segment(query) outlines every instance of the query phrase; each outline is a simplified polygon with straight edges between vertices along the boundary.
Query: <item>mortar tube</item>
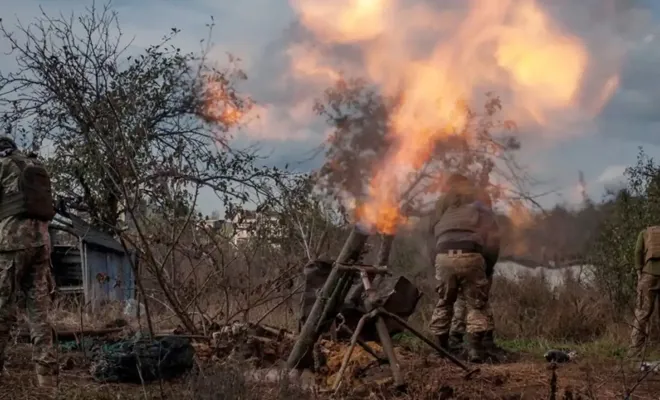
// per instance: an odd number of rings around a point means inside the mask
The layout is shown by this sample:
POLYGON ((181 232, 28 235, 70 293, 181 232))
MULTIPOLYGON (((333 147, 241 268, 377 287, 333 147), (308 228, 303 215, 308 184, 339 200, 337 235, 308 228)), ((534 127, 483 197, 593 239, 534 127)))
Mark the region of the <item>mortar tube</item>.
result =
MULTIPOLYGON (((360 274, 363 282, 363 286, 367 292, 367 297, 365 303, 367 311, 370 311, 373 307, 373 303, 376 299, 373 292, 370 292, 371 288, 377 285, 380 280, 384 278, 384 275, 368 274, 370 273, 362 272, 360 274)), ((381 244, 377 255, 376 266, 379 267, 386 267, 388 262, 391 251, 394 238, 394 235, 388 234, 381 234, 381 244)))
POLYGON ((341 275, 336 264, 343 264, 356 259, 359 255, 367 240, 369 233, 365 227, 355 224, 343 247, 341 252, 335 263, 318 296, 307 319, 306 319, 301 331, 287 360, 287 368, 290 370, 297 369, 300 362, 303 358, 312 348, 318 338, 318 334, 315 329, 321 319, 325 318, 322 314, 331 295, 335 289, 341 275))
POLYGON ((388 234, 381 234, 381 245, 378 252, 376 266, 381 267, 386 267, 388 264, 394 238, 394 235, 388 234))
MULTIPOLYGON (((376 262, 376 267, 386 267, 388 265, 394 238, 394 235, 388 234, 381 234, 381 244, 377 255, 376 262)), ((372 285, 376 286, 384 277, 384 275, 380 275, 368 274, 369 279, 372 281, 372 285)))

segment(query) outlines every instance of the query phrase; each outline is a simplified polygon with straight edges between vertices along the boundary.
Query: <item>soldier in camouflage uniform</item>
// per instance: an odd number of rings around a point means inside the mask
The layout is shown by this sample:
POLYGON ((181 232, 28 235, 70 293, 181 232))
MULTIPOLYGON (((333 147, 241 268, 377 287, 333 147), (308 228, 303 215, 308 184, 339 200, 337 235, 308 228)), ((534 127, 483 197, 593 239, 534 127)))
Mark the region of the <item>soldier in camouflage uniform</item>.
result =
MULTIPOLYGON (((454 307, 454 314, 452 320, 450 329, 449 344, 450 348, 459 351, 463 345, 466 333, 467 306, 466 305, 465 297, 462 290, 459 291, 454 307)), ((479 193, 479 199, 487 206, 492 208, 492 202, 489 196, 483 193, 479 193)), ((489 288, 492 283, 492 273, 489 276, 489 288)))
POLYGON ((660 296, 660 226, 651 226, 640 232, 637 239, 634 257, 637 274, 637 293, 635 315, 631 337, 631 345, 629 351, 629 356, 635 357, 641 355, 643 349, 649 332, 649 321, 654 311, 654 307, 657 300, 660 296))
POLYGON ((489 338, 493 337, 493 320, 488 301, 492 271, 499 255, 499 230, 491 208, 481 200, 483 196, 467 178, 456 173, 447 180, 448 192, 437 202, 432 219, 432 233, 436 240, 435 255, 436 278, 439 282, 438 292, 440 297, 436 305, 429 328, 436 337, 437 345, 448 349, 449 335, 455 304, 461 291, 465 299, 466 309, 466 328, 468 336, 468 359, 473 362, 484 362, 488 357, 489 338))
POLYGON ((50 178, 35 156, 27 156, 18 151, 14 141, 6 137, 0 137, 0 371, 4 366, 4 356, 10 337, 10 331, 16 324, 17 299, 20 293, 24 298, 26 311, 33 349, 33 354, 39 386, 51 387, 55 385, 58 368, 52 341, 52 331, 47 322, 47 314, 50 302, 50 284, 51 280, 49 222, 55 214, 51 193, 50 178))

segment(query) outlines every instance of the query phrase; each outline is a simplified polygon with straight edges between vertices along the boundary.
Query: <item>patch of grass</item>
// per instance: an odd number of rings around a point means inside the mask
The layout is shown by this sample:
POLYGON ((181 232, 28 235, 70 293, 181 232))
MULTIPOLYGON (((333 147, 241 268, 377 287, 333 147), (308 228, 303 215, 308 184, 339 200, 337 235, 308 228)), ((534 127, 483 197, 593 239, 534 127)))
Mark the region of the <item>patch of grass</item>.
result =
MULTIPOLYGON (((582 343, 570 342, 564 342, 540 339, 524 339, 498 340, 498 344, 502 347, 506 349, 514 352, 527 354, 536 357, 542 357, 546 351, 553 349, 577 352, 579 358, 599 359, 624 358, 627 351, 627 344, 619 342, 606 338, 602 338, 582 343)), ((646 359, 660 359, 660 349, 654 348, 647 353, 646 359)))
POLYGON ((408 332, 403 332, 393 336, 393 342, 394 344, 412 352, 421 353, 432 350, 429 346, 420 339, 414 335, 408 332))
MULTIPOLYGON (((579 358, 597 360, 617 358, 618 359, 624 358, 628 349, 627 343, 615 340, 605 336, 600 338, 589 341, 582 342, 551 340, 538 338, 497 339, 498 345, 505 349, 515 353, 531 356, 532 358, 541 359, 546 352, 552 349, 577 352, 579 358)), ((407 332, 396 334, 393 338, 395 344, 410 351, 418 353, 427 353, 432 351, 430 347, 417 337, 407 332)), ((660 350, 657 346, 648 350, 646 359, 660 360, 660 350)))

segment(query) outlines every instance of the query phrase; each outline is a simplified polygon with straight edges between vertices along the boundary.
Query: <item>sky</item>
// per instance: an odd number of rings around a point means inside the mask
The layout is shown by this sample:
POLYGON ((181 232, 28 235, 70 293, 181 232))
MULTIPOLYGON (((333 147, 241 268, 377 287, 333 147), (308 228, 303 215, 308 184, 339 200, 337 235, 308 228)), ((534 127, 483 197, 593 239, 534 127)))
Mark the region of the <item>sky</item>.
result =
MULTIPOLYGON (((532 134, 523 136, 519 159, 544 186, 538 190, 558 189, 554 193, 542 198, 541 203, 548 206, 558 202, 574 203, 580 200, 577 188, 579 170, 583 171, 589 195, 596 200, 601 198, 605 187, 619 181, 625 167, 635 163, 640 145, 653 158, 660 149, 660 113, 656 108, 660 100, 660 2, 627 0, 582 0, 578 2, 566 0, 539 0, 562 28, 588 45, 590 63, 587 80, 597 82, 599 77, 616 69, 619 74, 619 87, 591 119, 564 123, 559 126, 530 128, 532 134), (611 5, 603 15, 604 1, 611 5)), ((244 88, 260 106, 260 120, 237 134, 241 142, 257 142, 276 165, 288 164, 303 170, 318 166, 322 159, 308 160, 309 156, 326 138, 329 128, 312 117, 312 100, 321 94, 324 87, 316 82, 295 78, 291 68, 290 50, 295 43, 308 39, 309 29, 301 29, 299 0, 244 0, 240 1, 206 0, 151 0, 133 1, 117 0, 111 6, 118 12, 122 30, 127 39, 134 38, 133 45, 136 49, 155 43, 174 26, 182 30, 175 43, 184 49, 194 51, 200 48, 199 40, 207 36, 207 25, 212 15, 215 22, 211 58, 223 63, 228 52, 241 58, 248 80, 244 88)), ((24 0, 3 5, 1 15, 5 26, 18 19, 26 23, 39 15, 41 7, 48 13, 81 11, 92 2, 83 0, 24 0)), ((206 194, 201 209, 206 212, 223 208, 218 199, 206 194)), ((0 56, 0 70, 11 69, 13 60, 9 57, 0 56)), ((453 0, 444 0, 440 2, 458 4, 453 0)), ((410 0, 423 3, 429 0, 410 0)))

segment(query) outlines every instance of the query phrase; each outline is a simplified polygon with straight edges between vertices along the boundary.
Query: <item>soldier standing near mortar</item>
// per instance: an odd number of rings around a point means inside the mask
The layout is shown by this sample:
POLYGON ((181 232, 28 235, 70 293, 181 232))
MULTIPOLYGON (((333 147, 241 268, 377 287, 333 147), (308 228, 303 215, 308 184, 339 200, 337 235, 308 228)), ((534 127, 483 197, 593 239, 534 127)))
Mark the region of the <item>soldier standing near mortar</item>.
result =
MULTIPOLYGON (((451 323, 448 347, 455 352, 461 352, 466 334, 467 307, 464 294, 460 289, 454 307, 454 314, 451 323)), ((507 357, 506 351, 495 344, 494 337, 494 330, 490 330, 486 332, 484 339, 484 349, 494 357, 507 357)), ((496 247, 490 250, 491 255, 487 260, 486 271, 489 282, 488 293, 492 287, 494 271, 494 267, 498 260, 499 256, 499 243, 496 247)), ((481 201, 488 207, 492 209, 492 201, 486 192, 478 193, 481 201)), ((488 310, 489 316, 492 311, 488 310)))
POLYGON ((439 296, 429 327, 439 346, 448 349, 449 345, 449 335, 455 304, 460 293, 464 296, 466 313, 466 328, 468 336, 468 359, 472 362, 481 362, 495 358, 493 336, 494 327, 492 314, 488 304, 489 293, 493 268, 499 255, 499 229, 488 200, 484 203, 483 194, 463 175, 453 174, 446 181, 447 192, 438 202, 432 215, 431 228, 435 241, 435 258, 436 278, 439 282, 438 292, 439 296))
POLYGON ((4 367, 4 359, 6 348, 10 339, 10 331, 16 324, 16 311, 18 290, 23 293, 33 349, 33 356, 39 387, 55 387, 58 367, 52 341, 52 331, 47 321, 47 315, 50 303, 50 249, 49 222, 55 215, 49 175, 35 156, 24 154, 18 150, 14 141, 7 137, 0 137, 0 372, 4 367))
POLYGON ((628 355, 632 357, 640 356, 646 342, 649 331, 649 321, 654 311, 655 302, 660 296, 660 226, 650 226, 639 233, 636 244, 634 257, 637 274, 637 293, 635 315, 631 337, 631 344, 628 355))
MULTIPOLYGON (((460 352, 463 346, 466 333, 467 308, 463 291, 459 289, 457 299, 454 305, 454 314, 451 322, 449 338, 449 348, 456 352, 460 352)), ((480 194, 479 198, 487 207, 492 208, 492 202, 487 193, 477 193, 480 194)), ((492 286, 492 278, 493 266, 490 267, 489 282, 492 286)), ((497 256, 499 253, 498 251, 494 258, 493 264, 497 261, 497 256)))

